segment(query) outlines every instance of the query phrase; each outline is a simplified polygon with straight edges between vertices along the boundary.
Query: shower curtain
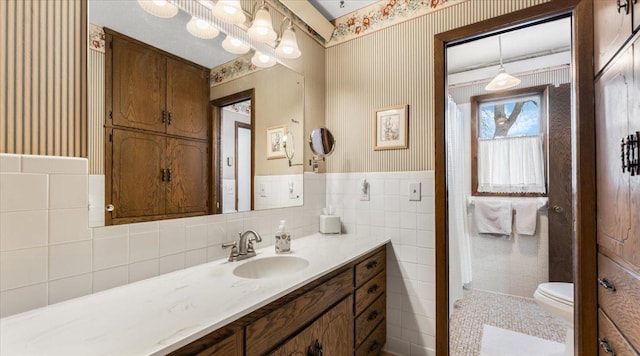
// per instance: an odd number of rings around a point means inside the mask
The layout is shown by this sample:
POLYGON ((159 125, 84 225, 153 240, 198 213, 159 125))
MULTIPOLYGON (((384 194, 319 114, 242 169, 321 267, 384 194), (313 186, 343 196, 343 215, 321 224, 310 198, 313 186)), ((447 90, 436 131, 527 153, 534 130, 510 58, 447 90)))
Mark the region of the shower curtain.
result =
POLYGON ((472 281, 470 242, 467 224, 466 193, 465 180, 465 154, 468 154, 464 131, 464 117, 450 95, 448 100, 446 124, 447 158, 447 177, 448 211, 449 264, 450 296, 449 300, 451 313, 455 301, 463 297, 463 285, 472 281))

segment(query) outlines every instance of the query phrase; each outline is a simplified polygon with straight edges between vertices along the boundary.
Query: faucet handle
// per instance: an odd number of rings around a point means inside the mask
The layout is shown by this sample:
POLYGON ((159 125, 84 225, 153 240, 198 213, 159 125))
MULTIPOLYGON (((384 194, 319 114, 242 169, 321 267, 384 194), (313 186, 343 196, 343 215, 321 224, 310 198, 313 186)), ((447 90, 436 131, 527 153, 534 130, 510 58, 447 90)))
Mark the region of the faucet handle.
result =
POLYGON ((224 243, 220 246, 224 249, 229 247, 236 248, 237 248, 237 241, 234 241, 230 242, 224 243))

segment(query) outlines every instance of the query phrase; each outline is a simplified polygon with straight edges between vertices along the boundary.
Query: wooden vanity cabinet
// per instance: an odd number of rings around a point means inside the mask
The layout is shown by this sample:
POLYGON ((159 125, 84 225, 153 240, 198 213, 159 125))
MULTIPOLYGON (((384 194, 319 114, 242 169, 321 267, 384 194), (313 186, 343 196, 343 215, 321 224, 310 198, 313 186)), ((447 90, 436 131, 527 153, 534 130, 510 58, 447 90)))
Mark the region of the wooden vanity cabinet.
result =
MULTIPOLYGON (((205 344, 207 350, 218 345, 210 343, 218 333, 239 335, 238 329, 241 328, 244 339, 242 355, 312 355, 321 347, 323 355, 378 355, 386 341, 386 246, 382 246, 369 254, 339 269, 308 284, 240 319, 172 353, 172 355, 201 355, 205 344)), ((218 342, 231 344, 231 342, 217 337, 218 342)), ((230 353, 227 355, 239 355, 239 353, 230 353)))

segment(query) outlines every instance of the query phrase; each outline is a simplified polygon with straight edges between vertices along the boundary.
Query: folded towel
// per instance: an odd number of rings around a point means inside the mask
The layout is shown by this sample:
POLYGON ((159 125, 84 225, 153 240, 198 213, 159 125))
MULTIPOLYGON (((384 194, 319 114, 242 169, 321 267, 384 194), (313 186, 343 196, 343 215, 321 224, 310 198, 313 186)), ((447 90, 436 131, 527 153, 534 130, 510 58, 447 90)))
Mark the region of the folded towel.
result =
POLYGON ((539 204, 538 200, 533 200, 522 201, 518 201, 514 203, 514 208, 516 212, 515 219, 516 230, 519 235, 534 235, 536 230, 537 215, 539 204))
POLYGON ((476 225, 479 233, 487 233, 505 235, 510 235, 512 231, 512 205, 510 201, 504 200, 484 200, 476 199, 474 212, 476 225))

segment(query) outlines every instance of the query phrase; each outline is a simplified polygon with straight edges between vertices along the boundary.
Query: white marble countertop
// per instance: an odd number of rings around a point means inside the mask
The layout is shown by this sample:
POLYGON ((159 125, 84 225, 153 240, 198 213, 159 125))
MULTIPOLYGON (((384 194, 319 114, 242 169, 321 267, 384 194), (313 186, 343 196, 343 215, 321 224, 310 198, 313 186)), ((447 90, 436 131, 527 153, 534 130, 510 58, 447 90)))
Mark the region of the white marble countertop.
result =
POLYGON ((344 265, 389 242, 386 238, 357 237, 352 235, 326 236, 315 234, 292 241, 292 255, 306 258, 310 265, 301 271, 283 278, 256 279, 252 280, 236 277, 232 272, 234 267, 252 260, 275 255, 273 245, 257 250, 258 256, 239 262, 215 261, 56 304, 0 319, 0 352, 3 356, 14 355, 147 355, 164 354, 179 348, 235 320, 344 265))

